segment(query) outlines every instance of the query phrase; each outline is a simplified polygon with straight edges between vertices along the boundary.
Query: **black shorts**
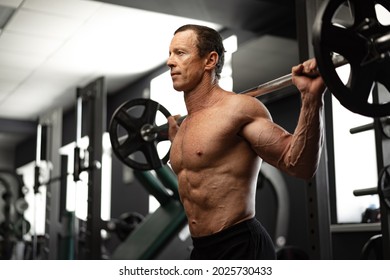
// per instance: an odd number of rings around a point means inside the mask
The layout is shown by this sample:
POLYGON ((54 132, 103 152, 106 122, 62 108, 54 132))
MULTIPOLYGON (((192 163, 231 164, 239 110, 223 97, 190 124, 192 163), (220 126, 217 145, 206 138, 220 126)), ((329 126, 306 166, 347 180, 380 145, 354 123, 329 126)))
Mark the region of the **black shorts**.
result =
POLYGON ((191 253, 191 259, 196 260, 239 260, 262 259, 272 260, 276 258, 275 250, 273 242, 269 235, 261 224, 257 219, 253 218, 230 227, 212 235, 197 238, 193 237, 193 245, 194 247, 191 253))

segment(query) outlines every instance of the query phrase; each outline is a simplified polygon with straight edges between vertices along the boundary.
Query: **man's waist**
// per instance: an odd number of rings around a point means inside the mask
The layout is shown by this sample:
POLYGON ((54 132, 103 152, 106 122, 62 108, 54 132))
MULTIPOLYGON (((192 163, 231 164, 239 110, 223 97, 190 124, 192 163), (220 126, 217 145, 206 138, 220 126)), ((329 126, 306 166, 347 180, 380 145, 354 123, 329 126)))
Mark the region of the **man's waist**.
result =
POLYGON ((255 217, 252 217, 227 227, 217 232, 208 235, 196 237, 193 236, 191 237, 193 241, 194 246, 199 247, 203 247, 215 245, 216 243, 225 241, 225 239, 231 238, 242 233, 248 231, 248 229, 250 225, 258 222, 255 217))

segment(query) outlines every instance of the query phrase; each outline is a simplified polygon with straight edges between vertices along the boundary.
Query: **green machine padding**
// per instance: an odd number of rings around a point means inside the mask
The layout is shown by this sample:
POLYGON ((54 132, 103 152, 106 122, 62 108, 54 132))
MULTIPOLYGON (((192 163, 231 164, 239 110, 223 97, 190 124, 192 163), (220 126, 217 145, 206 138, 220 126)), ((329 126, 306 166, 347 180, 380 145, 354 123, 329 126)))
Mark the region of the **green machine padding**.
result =
POLYGON ((157 177, 149 171, 134 171, 134 174, 146 190, 158 200, 161 205, 154 213, 148 215, 134 230, 125 241, 120 244, 112 255, 112 259, 152 259, 161 251, 186 223, 186 216, 182 205, 179 199, 178 190, 178 185, 176 176, 167 165, 155 170, 157 177), (172 190, 172 195, 167 190, 167 189, 172 190))
POLYGON ((172 199, 163 206, 161 206, 153 213, 146 217, 144 221, 134 230, 124 242, 120 244, 112 256, 112 259, 128 259, 132 260, 139 259, 153 259, 156 255, 178 232, 185 223, 186 222, 186 218, 183 207, 179 201, 172 199))
POLYGON ((178 186, 177 179, 176 175, 173 172, 169 166, 165 165, 164 166, 160 168, 155 170, 156 174, 158 178, 165 187, 169 189, 173 192, 173 196, 174 198, 179 200, 178 186))
POLYGON ((58 242, 59 243, 58 248, 58 259, 63 260, 74 260, 76 256, 75 247, 75 224, 76 216, 74 211, 64 211, 61 218, 61 223, 63 226, 63 232, 59 235, 58 242))
POLYGON ((135 169, 134 174, 135 176, 138 180, 149 193, 156 198, 161 205, 165 204, 171 199, 171 195, 169 194, 165 188, 150 171, 136 171, 135 169))

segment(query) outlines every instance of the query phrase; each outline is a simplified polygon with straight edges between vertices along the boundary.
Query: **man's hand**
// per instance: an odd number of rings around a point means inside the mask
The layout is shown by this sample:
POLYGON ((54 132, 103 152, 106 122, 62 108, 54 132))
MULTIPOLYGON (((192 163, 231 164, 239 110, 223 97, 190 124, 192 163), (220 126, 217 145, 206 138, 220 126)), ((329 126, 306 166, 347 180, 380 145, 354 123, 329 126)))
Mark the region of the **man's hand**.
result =
POLYGON ((174 115, 176 116, 172 116, 168 117, 168 125, 169 131, 168 136, 170 141, 173 142, 174 139, 176 135, 179 128, 179 124, 178 126, 177 121, 181 116, 179 115, 174 115))
POLYGON ((315 59, 310 59, 301 64, 297 65, 292 68, 292 78, 293 82, 298 89, 303 95, 304 98, 306 94, 316 95, 321 96, 324 91, 326 87, 321 76, 317 68, 317 64, 315 59))

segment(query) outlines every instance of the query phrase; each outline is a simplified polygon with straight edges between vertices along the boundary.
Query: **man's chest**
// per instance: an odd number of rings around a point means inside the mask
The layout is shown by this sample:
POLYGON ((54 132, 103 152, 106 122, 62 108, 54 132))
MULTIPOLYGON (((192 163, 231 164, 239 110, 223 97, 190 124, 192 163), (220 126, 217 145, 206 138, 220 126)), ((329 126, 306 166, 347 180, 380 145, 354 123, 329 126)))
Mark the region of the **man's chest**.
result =
POLYGON ((171 162, 173 165, 185 167, 197 167, 201 168, 215 162, 219 159, 222 158, 225 153, 229 153, 228 149, 238 141, 240 140, 237 134, 239 130, 235 125, 232 119, 214 116, 211 114, 189 119, 186 119, 182 124, 172 144, 171 151, 171 162))

